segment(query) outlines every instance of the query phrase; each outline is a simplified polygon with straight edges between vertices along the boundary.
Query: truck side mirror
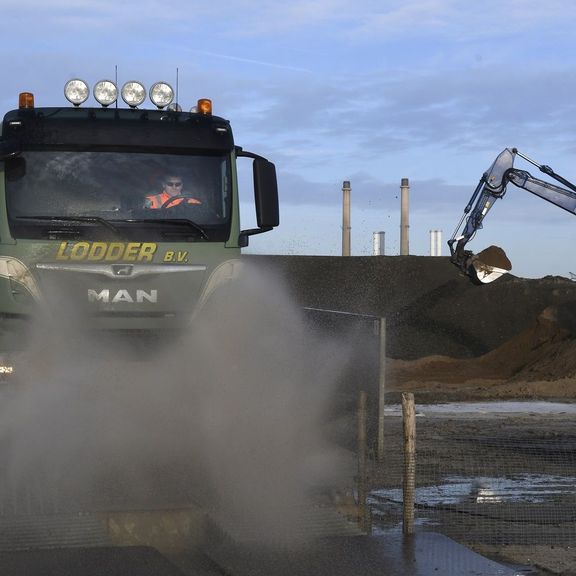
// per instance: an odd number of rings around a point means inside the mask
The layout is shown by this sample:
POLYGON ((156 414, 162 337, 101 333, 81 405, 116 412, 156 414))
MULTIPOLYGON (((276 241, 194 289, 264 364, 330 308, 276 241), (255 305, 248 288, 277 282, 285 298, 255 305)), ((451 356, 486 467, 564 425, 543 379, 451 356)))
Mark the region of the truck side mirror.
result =
POLYGON ((254 189, 257 223, 258 227, 267 229, 275 227, 279 225, 279 207, 277 181, 275 165, 263 158, 255 158, 253 164, 254 189))
POLYGON ((237 157, 248 157, 253 159, 253 179, 255 203, 257 222, 257 228, 240 231, 239 242, 240 247, 248 247, 249 236, 266 232, 279 225, 279 206, 277 181, 275 165, 264 158, 258 155, 236 148, 237 157))

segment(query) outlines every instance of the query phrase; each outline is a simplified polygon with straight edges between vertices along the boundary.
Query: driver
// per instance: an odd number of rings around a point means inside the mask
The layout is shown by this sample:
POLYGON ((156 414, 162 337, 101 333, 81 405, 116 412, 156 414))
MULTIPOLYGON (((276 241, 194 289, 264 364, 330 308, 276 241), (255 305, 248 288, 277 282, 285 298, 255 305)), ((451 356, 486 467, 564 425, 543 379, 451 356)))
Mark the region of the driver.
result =
POLYGON ((199 205, 203 203, 200 200, 191 196, 183 191, 184 182, 181 176, 175 175, 167 175, 162 182, 162 189, 160 193, 146 196, 145 201, 145 208, 154 209, 169 208, 184 204, 199 205))

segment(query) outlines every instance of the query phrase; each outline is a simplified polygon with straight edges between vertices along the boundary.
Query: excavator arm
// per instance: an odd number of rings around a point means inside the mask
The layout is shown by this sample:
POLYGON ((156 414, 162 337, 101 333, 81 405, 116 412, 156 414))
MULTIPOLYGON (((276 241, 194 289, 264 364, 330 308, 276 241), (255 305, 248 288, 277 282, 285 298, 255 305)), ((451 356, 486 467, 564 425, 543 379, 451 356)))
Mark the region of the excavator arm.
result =
POLYGON ((538 164, 514 148, 506 148, 496 159, 488 171, 483 174, 470 200, 465 208, 463 216, 448 244, 451 252, 451 261, 459 267, 474 280, 483 283, 489 283, 511 270, 510 262, 501 248, 492 246, 476 255, 464 247, 482 227, 484 218, 497 200, 504 197, 508 184, 510 183, 574 214, 576 213, 576 186, 556 173, 548 166, 538 164), (529 172, 513 168, 516 155, 537 167, 543 173, 564 185, 565 187, 533 177, 529 172))

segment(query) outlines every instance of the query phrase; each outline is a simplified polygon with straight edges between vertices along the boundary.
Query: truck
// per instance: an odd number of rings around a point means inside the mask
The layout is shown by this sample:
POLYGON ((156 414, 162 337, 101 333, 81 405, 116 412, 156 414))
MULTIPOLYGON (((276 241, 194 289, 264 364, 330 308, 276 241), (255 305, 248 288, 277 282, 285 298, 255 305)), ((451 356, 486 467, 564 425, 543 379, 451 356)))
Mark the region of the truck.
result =
MULTIPOLYGON (((26 345, 27 328, 40 304, 50 306, 65 303, 65 309, 87 315, 91 328, 109 333, 137 334, 174 333, 190 322, 215 290, 238 275, 240 249, 247 246, 251 235, 270 231, 279 224, 277 178, 273 163, 236 145, 229 121, 212 113, 212 101, 202 97, 187 113, 174 99, 174 89, 166 82, 156 82, 148 92, 140 81, 129 81, 119 89, 115 81, 98 81, 91 90, 97 105, 89 106, 90 88, 86 82, 76 78, 67 82, 63 91, 70 105, 53 107, 36 107, 34 93, 21 92, 17 107, 3 116, 0 139, 0 353, 18 350, 26 345), (237 168, 238 158, 252 160, 256 228, 241 229, 237 168), (170 183, 169 200, 158 204, 170 183), (147 94, 153 106, 145 106, 147 94), (119 105, 119 92, 125 105, 119 105)), ((9 360, 2 360, 0 370, 5 375, 15 371, 9 360)))

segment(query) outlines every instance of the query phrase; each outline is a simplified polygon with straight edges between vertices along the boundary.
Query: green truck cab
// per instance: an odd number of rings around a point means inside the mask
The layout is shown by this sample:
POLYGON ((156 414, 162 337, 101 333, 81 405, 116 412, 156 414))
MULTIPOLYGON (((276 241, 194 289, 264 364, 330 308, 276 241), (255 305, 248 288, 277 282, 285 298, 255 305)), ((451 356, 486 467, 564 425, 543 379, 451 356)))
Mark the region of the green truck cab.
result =
POLYGON ((114 82, 98 83, 93 94, 102 107, 85 107, 89 87, 77 79, 68 83, 64 92, 73 106, 36 108, 31 93, 21 93, 19 108, 4 114, 0 139, 0 351, 21 348, 24 331, 38 305, 58 306, 58 313, 85 314, 93 327, 109 331, 139 332, 177 329, 189 323, 217 287, 233 279, 238 271, 238 258, 250 235, 272 230, 279 223, 276 175, 273 163, 235 146, 229 121, 212 114, 210 100, 200 100, 192 111, 183 113, 177 105, 168 106, 171 87, 157 82, 149 92, 158 109, 141 109, 143 87, 138 83, 126 83, 122 94, 127 107, 118 107, 114 82), (247 157, 253 162, 254 194, 257 228, 241 230, 236 162, 239 157, 247 157), (159 201, 170 184, 176 193, 166 202, 159 201))

